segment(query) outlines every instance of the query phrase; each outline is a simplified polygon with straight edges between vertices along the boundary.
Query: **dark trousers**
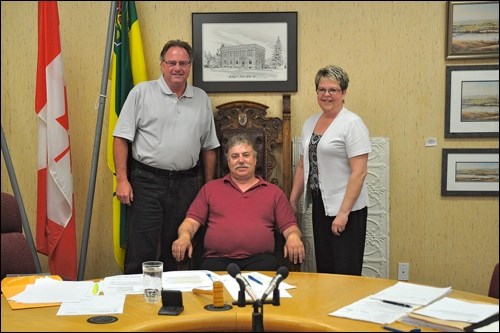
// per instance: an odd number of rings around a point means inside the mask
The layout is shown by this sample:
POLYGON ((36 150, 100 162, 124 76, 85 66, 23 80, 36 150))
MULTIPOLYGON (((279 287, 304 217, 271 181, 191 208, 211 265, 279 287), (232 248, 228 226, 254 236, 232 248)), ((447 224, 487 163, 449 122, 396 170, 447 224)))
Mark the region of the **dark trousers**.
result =
POLYGON ((238 265, 242 271, 276 271, 278 267, 278 263, 275 254, 260 254, 248 258, 242 259, 234 259, 222 257, 210 258, 203 258, 199 269, 205 270, 216 271, 226 271, 227 267, 230 263, 234 263, 238 265))
POLYGON ((177 177, 164 176, 132 167, 130 180, 134 195, 134 199, 131 205, 127 207, 127 241, 125 255, 124 274, 133 274, 142 273, 142 261, 157 260, 164 262, 164 271, 178 270, 178 265, 172 254, 172 244, 178 237, 178 228, 184 219, 190 205, 200 188, 200 181, 194 174, 177 177))
POLYGON ((324 205, 321 197, 321 193, 317 193, 312 195, 312 217, 317 273, 330 273, 352 275, 361 275, 362 271, 366 235, 367 221, 367 207, 359 210, 350 212, 345 230, 339 236, 335 236, 330 228, 335 217, 325 215, 324 205))

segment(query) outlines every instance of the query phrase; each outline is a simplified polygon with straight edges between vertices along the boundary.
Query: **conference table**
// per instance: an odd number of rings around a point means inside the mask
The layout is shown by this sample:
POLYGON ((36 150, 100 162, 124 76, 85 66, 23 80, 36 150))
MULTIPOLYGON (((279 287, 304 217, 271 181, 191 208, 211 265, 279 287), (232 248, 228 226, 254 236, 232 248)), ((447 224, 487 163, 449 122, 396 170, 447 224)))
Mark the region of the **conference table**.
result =
MULTIPOLYGON (((204 308, 214 302, 211 295, 197 295, 191 292, 183 292, 184 311, 179 316, 163 316, 157 314, 162 303, 152 304, 146 303, 142 295, 127 295, 122 314, 113 315, 119 319, 113 323, 95 324, 87 322, 91 315, 57 316, 58 306, 12 310, 3 293, 1 308, 1 331, 37 332, 48 331, 83 331, 88 332, 99 331, 178 331, 252 331, 252 315, 254 311, 252 304, 241 307, 233 305, 232 309, 225 311, 209 311, 204 308)), ((264 304, 262 309, 264 331, 337 331, 341 332, 354 331, 369 332, 386 331, 381 324, 332 316, 328 314, 361 299, 376 293, 397 283, 399 281, 389 279, 342 275, 299 272, 290 272, 286 282, 297 287, 288 290, 292 298, 280 298, 280 305, 264 304)), ((447 297, 498 304, 498 299, 457 290, 453 290, 447 297)), ((390 326, 408 332, 414 327, 394 321, 390 326)), ((224 302, 230 305, 233 299, 224 287, 224 302)), ((260 272, 270 277, 274 276, 276 272, 260 272)), ((421 331, 435 331, 423 327, 421 331)))

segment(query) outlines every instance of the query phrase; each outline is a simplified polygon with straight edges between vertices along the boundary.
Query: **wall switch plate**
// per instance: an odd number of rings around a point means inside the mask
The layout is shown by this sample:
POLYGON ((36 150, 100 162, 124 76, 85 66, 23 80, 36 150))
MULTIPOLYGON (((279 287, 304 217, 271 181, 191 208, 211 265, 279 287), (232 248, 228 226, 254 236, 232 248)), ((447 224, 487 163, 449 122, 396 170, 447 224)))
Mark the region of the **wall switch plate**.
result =
POLYGON ((408 281, 409 279, 409 263, 399 263, 398 266, 398 280, 403 281, 408 281))

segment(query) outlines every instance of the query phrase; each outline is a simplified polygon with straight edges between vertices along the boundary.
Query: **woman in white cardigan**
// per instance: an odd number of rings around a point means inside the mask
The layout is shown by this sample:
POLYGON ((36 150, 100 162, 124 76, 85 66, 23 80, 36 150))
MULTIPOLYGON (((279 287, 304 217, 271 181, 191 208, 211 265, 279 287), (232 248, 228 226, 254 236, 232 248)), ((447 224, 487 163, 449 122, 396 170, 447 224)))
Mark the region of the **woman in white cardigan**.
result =
POLYGON ((338 66, 331 65, 318 70, 315 79, 317 98, 321 111, 308 118, 302 127, 300 155, 289 200, 297 213, 298 202, 304 192, 304 208, 312 203, 312 217, 317 271, 321 273, 330 273, 356 275, 361 275, 366 235, 368 195, 365 179, 367 172, 368 154, 372 151, 368 129, 359 116, 344 107, 345 98, 349 82, 349 78, 346 72, 338 66))

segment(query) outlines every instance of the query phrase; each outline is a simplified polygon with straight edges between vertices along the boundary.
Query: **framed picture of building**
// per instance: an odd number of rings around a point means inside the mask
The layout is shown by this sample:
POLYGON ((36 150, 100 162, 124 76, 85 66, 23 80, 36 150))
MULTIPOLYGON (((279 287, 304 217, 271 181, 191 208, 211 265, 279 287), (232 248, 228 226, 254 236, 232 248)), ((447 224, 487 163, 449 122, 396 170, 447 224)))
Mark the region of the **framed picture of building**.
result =
POLYGON ((499 35, 499 1, 448 1, 447 45, 447 50, 446 59, 483 58, 498 58, 499 54, 499 45, 498 41, 499 35))
POLYGON ((192 38, 194 58, 193 65, 193 85, 203 89, 207 92, 293 92, 297 91, 297 12, 252 12, 234 13, 192 13, 192 38))

